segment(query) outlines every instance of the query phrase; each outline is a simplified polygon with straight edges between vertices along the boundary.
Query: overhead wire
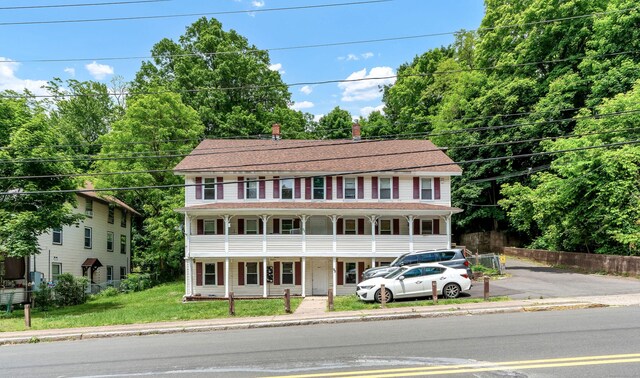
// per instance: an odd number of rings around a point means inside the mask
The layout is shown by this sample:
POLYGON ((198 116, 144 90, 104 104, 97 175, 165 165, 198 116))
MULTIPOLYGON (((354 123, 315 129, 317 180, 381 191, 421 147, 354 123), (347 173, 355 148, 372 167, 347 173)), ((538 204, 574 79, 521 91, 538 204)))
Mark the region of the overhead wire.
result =
POLYGON ((153 3, 166 2, 170 2, 175 0, 131 0, 127 1, 117 1, 94 3, 63 4, 51 5, 39 5, 5 6, 0 6, 0 10, 20 10, 31 9, 29 10, 38 9, 63 8, 85 7, 102 6, 130 5, 135 4, 153 3))

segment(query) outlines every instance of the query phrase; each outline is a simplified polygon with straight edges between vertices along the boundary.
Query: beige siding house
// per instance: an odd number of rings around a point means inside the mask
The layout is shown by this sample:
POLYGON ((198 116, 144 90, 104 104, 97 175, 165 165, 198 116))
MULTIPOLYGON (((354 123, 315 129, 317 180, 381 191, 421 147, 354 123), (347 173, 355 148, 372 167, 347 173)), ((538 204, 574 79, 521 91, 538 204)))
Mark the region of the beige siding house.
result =
POLYGON ((402 253, 418 250, 451 247, 451 217, 462 210, 451 206, 451 178, 461 174, 461 169, 429 140, 359 140, 359 126, 354 126, 354 140, 280 140, 276 126, 273 140, 205 140, 175 168, 175 173, 185 177, 185 206, 176 210, 185 214, 185 234, 186 300, 195 297, 227 297, 231 291, 237 296, 262 296, 281 295, 286 287, 295 295, 326 295, 330 287, 338 295, 353 294, 363 271, 368 267, 387 264, 402 253))

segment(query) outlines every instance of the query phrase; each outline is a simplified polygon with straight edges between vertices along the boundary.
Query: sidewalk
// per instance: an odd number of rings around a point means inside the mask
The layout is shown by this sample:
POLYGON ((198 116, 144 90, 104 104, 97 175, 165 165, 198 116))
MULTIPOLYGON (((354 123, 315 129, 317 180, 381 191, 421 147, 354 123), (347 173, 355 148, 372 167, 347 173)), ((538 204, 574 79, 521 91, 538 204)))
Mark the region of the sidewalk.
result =
POLYGON ((430 318, 437 317, 539 311, 578 309, 612 306, 640 306, 640 294, 539 299, 473 303, 452 305, 443 305, 420 307, 409 307, 360 311, 326 312, 326 297, 306 297, 294 314, 264 317, 229 318, 110 326, 65 329, 37 330, 0 333, 0 345, 47 341, 77 340, 95 338, 210 331, 272 327, 277 327, 350 322, 418 318, 430 318))

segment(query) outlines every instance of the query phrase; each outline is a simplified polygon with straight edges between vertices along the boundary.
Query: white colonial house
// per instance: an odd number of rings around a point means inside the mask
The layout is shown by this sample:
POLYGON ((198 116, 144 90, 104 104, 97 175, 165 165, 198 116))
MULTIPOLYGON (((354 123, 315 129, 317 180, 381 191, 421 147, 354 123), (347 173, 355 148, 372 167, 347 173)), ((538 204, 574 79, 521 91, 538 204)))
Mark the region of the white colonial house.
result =
MULTIPOLYGON (((28 272, 41 272, 45 281, 50 282, 55 281, 58 275, 64 273, 70 273, 76 276, 86 276, 94 285, 102 285, 117 282, 126 277, 130 270, 131 250, 130 251, 132 216, 138 212, 125 203, 111 196, 102 195, 93 191, 85 191, 77 193, 77 206, 74 211, 83 214, 87 217, 77 225, 67 226, 53 230, 40 236, 39 241, 41 253, 31 258, 28 272)), ((87 183, 84 189, 94 189, 91 184, 87 183)))
POLYGON ((287 287, 293 295, 327 295, 329 287, 338 295, 353 294, 363 271, 368 267, 387 264, 400 254, 416 250, 451 247, 451 217, 462 210, 451 206, 451 177, 461 175, 461 169, 429 140, 359 140, 359 126, 354 125, 354 140, 280 140, 278 125, 274 125, 274 137, 270 140, 205 140, 175 168, 175 173, 185 177, 185 207, 176 210, 185 214, 185 240, 186 301, 198 297, 227 297, 231 291, 236 296, 280 296, 287 287))

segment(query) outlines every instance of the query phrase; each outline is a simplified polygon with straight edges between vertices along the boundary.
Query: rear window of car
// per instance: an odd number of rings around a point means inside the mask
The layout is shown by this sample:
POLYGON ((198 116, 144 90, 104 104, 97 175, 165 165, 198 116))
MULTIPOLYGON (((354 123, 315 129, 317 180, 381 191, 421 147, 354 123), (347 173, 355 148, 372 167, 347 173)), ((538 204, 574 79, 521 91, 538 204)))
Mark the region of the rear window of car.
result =
POLYGON ((439 257, 437 253, 424 253, 419 255, 419 262, 421 263, 425 263, 441 261, 437 258, 439 257))
POLYGON ((456 254, 457 253, 453 251, 450 251, 446 252, 442 252, 441 255, 441 261, 447 261, 453 259, 453 258, 456 254))
POLYGON ((416 255, 407 255, 400 263, 401 265, 405 265, 417 263, 418 261, 418 256, 416 255))

